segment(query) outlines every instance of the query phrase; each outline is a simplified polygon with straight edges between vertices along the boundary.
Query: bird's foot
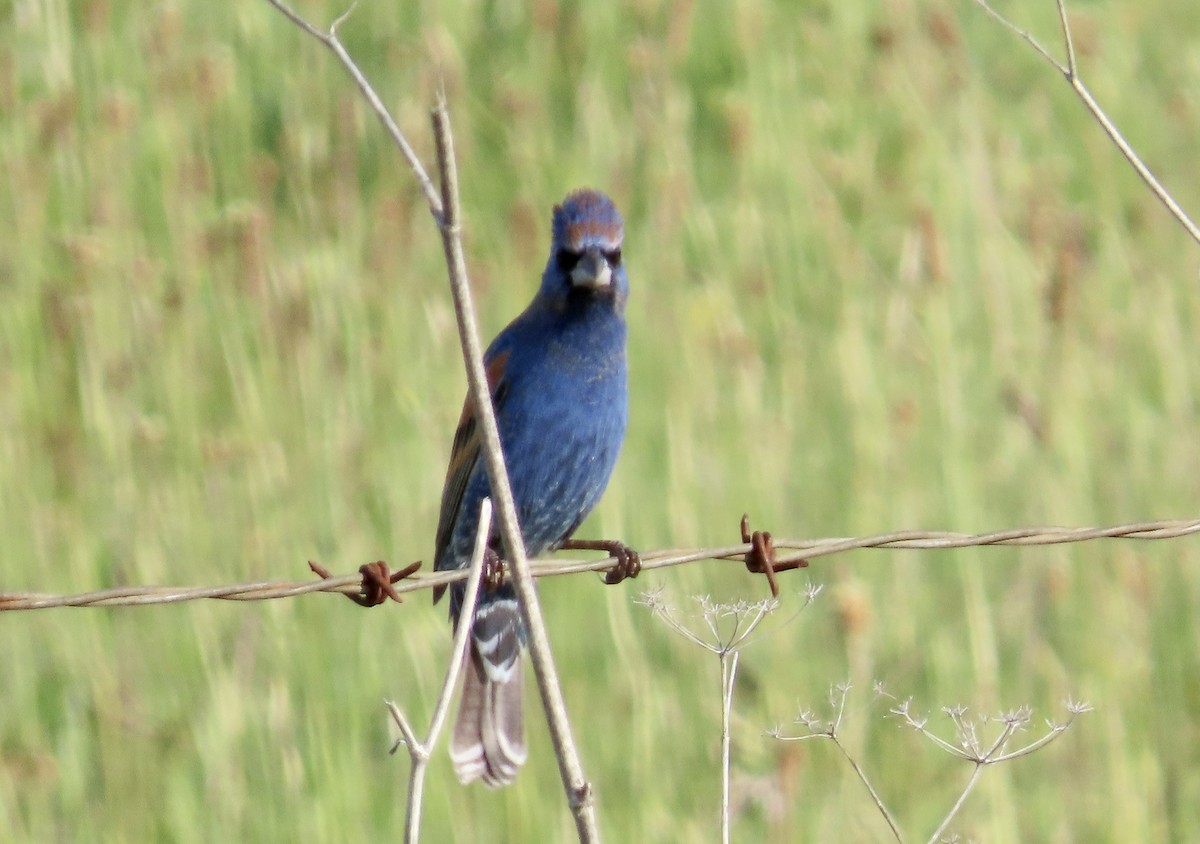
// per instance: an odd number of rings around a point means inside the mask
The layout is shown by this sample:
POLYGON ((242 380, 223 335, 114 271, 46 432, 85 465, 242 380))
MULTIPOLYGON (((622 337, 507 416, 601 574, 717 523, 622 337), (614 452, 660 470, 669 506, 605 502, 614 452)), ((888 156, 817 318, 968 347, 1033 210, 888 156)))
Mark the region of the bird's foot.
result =
POLYGON ((628 578, 636 578, 641 570, 641 560, 637 552, 629 546, 617 540, 565 540, 559 550, 598 550, 607 552, 616 562, 605 574, 605 584, 614 585, 628 578))
POLYGON ((485 592, 493 592, 501 587, 505 581, 505 572, 503 561, 497 552, 490 548, 486 548, 484 552, 483 570, 481 583, 485 592))

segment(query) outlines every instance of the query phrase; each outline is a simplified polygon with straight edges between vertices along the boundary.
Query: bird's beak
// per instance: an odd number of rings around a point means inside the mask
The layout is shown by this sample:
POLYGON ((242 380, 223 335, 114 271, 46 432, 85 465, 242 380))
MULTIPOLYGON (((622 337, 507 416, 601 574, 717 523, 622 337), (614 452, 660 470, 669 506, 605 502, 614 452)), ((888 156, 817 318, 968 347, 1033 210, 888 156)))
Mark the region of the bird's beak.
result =
POLYGON ((607 260, 598 249, 588 248, 584 253, 570 273, 572 285, 578 288, 586 288, 596 290, 607 289, 612 283, 612 269, 607 260))

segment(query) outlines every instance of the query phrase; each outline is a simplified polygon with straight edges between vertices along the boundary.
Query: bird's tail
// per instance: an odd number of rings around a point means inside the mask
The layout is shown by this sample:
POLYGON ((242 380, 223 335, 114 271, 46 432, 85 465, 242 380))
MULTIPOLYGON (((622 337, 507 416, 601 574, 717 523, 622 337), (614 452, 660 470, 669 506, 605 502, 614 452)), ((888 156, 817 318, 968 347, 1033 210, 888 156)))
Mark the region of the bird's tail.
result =
POLYGON ((518 657, 505 677, 498 679, 488 674, 475 644, 472 640, 459 709, 450 749, 450 754, 457 777, 463 785, 479 778, 487 786, 497 788, 511 784, 528 756, 524 737, 522 695, 522 662, 518 657))

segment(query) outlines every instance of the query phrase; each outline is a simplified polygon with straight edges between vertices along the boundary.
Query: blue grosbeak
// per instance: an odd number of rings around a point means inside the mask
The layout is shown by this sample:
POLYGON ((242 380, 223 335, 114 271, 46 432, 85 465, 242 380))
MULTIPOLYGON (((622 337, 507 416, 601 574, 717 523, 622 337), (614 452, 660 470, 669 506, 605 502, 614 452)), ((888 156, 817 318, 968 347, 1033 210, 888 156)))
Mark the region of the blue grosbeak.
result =
MULTIPOLYGON (((539 290, 527 308, 495 338, 484 355, 484 361, 526 552, 531 558, 563 547, 600 498, 617 460, 627 423, 626 328, 623 315, 629 287, 622 255, 623 220, 608 196, 590 189, 570 193, 553 211, 551 250, 539 290)), ((465 783, 478 778, 493 788, 511 783, 527 756, 522 717, 522 650, 526 634, 511 583, 481 593, 475 612, 459 712, 450 751, 458 778, 465 783)), ((436 540, 435 569, 460 569, 469 564, 482 498, 491 494, 479 436, 468 398, 456 432, 442 496, 436 540)), ((463 592, 461 583, 451 588, 450 614, 457 628, 463 592)), ((489 547, 498 553, 501 540, 494 526, 489 547)))

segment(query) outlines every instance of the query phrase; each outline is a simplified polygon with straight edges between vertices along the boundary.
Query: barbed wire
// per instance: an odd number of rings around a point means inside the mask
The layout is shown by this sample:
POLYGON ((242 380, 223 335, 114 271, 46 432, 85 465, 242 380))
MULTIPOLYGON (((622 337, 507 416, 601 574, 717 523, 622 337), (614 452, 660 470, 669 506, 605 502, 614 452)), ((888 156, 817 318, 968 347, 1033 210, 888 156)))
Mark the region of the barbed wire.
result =
MULTIPOLYGON (((1025 527, 979 534, 908 530, 856 538, 791 539, 773 538, 776 556, 772 561, 776 571, 792 569, 811 559, 861 549, 938 550, 984 546, 1037 546, 1085 542, 1100 539, 1157 540, 1179 538, 1200 533, 1200 519, 1138 522, 1106 527, 1025 527)), ((102 607, 162 605, 205 599, 240 601, 274 600, 321 592, 358 596, 364 592, 362 572, 323 579, 300 581, 263 581, 207 587, 149 586, 120 587, 68 595, 33 592, 0 592, 0 611, 34 610, 61 607, 102 607)), ((658 569, 706 560, 743 562, 755 549, 754 542, 701 549, 665 549, 641 554, 642 570, 658 569)), ((535 578, 609 570, 618 562, 613 558, 590 560, 548 559, 533 561, 532 568, 535 578)), ((392 585, 396 593, 414 592, 466 579, 466 569, 425 575, 415 574, 392 585)))

